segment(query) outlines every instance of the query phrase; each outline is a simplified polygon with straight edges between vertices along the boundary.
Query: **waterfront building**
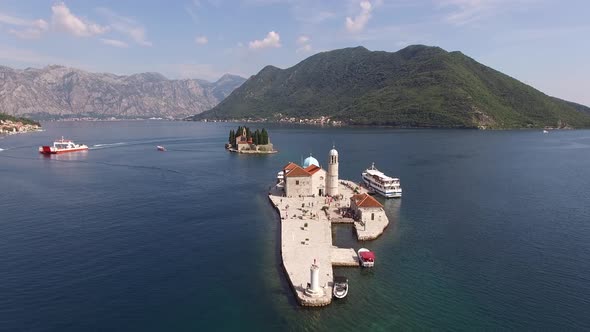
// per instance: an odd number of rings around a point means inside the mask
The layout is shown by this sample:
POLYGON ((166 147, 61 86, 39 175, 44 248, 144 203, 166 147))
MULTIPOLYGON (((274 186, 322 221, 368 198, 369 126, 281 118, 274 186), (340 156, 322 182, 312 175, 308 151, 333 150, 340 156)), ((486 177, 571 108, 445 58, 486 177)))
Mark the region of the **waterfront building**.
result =
POLYGON ((377 201, 374 197, 366 193, 353 195, 350 199, 350 206, 352 210, 354 215, 354 219, 364 224, 368 221, 381 220, 378 218, 382 218, 383 212, 383 205, 377 201))
POLYGON ((277 179, 279 183, 283 183, 284 192, 287 197, 310 196, 322 196, 329 195, 333 196, 338 195, 338 152, 333 148, 329 154, 328 171, 324 170, 320 165, 317 159, 310 155, 303 162, 303 167, 291 162, 284 167, 282 171, 278 173, 277 179))

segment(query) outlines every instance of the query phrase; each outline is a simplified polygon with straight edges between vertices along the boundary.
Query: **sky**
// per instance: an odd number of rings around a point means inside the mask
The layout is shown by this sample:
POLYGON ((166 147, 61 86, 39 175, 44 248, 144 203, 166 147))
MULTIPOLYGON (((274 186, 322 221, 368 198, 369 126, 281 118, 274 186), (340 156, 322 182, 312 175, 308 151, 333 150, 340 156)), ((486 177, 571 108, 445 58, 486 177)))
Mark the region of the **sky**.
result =
POLYGON ((550 95, 590 106, 590 0, 268 0, 83 0, 74 1, 18 0, 0 0, 0 65, 16 68, 39 67, 56 64, 97 72, 128 74, 143 72, 159 72, 170 78, 198 78, 213 81, 226 73, 250 77, 267 65, 287 68, 316 53, 345 47, 364 46, 370 50, 395 51, 412 44, 438 46, 449 51, 460 51, 478 61, 513 77, 550 95))

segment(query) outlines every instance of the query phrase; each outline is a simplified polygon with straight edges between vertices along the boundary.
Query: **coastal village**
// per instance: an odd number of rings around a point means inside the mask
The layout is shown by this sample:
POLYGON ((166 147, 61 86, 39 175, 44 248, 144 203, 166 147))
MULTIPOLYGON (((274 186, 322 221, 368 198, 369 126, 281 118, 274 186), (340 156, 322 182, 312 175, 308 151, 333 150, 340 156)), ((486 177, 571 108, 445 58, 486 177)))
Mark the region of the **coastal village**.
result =
POLYGON ((0 134, 13 134, 22 133, 40 130, 41 126, 34 124, 26 124, 22 122, 9 120, 0 120, 0 134))
POLYGON ((303 306, 325 306, 332 302, 334 282, 333 266, 342 266, 359 267, 359 257, 354 248, 340 248, 333 245, 331 225, 335 223, 347 223, 352 224, 360 241, 377 239, 390 223, 382 205, 376 199, 369 195, 367 190, 351 181, 339 179, 339 153, 334 147, 328 153, 328 170, 322 168, 317 159, 310 155, 301 165, 290 162, 277 174, 277 184, 269 191, 269 200, 279 213, 281 224, 281 252, 283 267, 299 304, 303 306))

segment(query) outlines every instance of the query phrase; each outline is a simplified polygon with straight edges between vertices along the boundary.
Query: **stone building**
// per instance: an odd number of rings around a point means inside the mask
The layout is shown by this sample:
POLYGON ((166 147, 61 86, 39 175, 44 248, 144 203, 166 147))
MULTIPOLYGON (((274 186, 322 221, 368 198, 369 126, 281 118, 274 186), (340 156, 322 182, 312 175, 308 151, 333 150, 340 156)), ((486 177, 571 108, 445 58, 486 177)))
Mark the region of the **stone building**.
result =
POLYGON ((283 182, 284 189, 286 197, 308 196, 317 195, 321 196, 338 194, 338 154, 336 150, 332 149, 329 155, 329 162, 328 171, 324 170, 316 159, 311 155, 305 159, 302 167, 292 162, 285 166, 278 176, 279 182, 283 182))
POLYGON ((253 143, 253 137, 247 138, 245 131, 243 134, 235 137, 235 145, 237 152, 245 150, 254 151, 274 151, 273 145, 270 141, 270 137, 268 144, 259 144, 257 145, 253 143))
POLYGON ((354 215, 354 219, 363 223, 373 220, 379 220, 379 218, 383 218, 384 212, 383 205, 380 203, 373 197, 366 193, 353 195, 350 199, 350 207, 352 210, 354 215))

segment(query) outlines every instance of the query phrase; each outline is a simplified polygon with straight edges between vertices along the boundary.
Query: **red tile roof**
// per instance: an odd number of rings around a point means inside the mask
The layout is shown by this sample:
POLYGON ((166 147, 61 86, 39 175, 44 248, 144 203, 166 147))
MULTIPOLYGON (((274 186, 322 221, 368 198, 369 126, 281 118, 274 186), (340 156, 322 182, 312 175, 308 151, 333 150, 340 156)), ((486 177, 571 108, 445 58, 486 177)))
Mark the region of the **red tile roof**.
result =
POLYGON ((311 174, 304 170, 304 169, 297 165, 295 165, 296 167, 294 168, 285 175, 285 177, 310 177, 311 175, 311 174))
POLYGON ((376 199, 369 195, 365 193, 363 194, 357 194, 352 196, 351 198, 355 203, 357 207, 372 208, 383 208, 383 204, 382 206, 376 199))
POLYGON ((290 162, 282 168, 284 169, 282 170, 287 170, 289 171, 296 167, 300 167, 298 165, 292 162, 290 162))
POLYGON ((316 165, 313 164, 304 169, 307 172, 311 175, 312 175, 321 169, 322 168, 316 165))

